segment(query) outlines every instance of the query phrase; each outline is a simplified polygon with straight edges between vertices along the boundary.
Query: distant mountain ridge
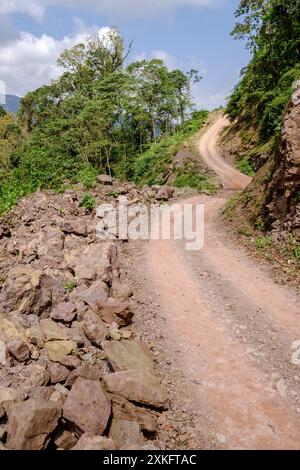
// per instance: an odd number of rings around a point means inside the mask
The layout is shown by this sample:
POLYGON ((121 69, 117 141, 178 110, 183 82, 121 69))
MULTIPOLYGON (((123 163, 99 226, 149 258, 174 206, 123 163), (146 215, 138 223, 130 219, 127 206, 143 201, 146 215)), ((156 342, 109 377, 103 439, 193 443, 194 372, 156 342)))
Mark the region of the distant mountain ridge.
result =
POLYGON ((2 106, 5 110, 7 112, 16 114, 19 111, 21 98, 15 95, 6 95, 5 98, 5 104, 2 104, 2 106))

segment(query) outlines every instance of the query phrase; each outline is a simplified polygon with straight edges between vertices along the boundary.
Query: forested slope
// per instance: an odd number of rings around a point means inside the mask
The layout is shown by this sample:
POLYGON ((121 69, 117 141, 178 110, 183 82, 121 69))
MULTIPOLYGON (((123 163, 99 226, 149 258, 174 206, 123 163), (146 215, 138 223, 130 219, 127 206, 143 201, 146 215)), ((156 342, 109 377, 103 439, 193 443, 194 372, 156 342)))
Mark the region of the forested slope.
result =
POLYGON ((241 80, 228 101, 227 112, 231 120, 231 126, 223 137, 223 144, 225 151, 236 155, 239 167, 246 173, 254 177, 253 182, 241 197, 232 202, 230 210, 236 206, 236 212, 231 214, 233 219, 236 214, 240 218, 242 212, 246 221, 258 231, 276 233, 276 237, 283 238, 292 245, 294 253, 299 235, 299 198, 300 192, 299 143, 299 101, 297 97, 297 81, 300 76, 300 0, 242 0, 236 14, 239 20, 232 34, 238 39, 245 39, 252 53, 252 59, 249 65, 244 69, 241 80))

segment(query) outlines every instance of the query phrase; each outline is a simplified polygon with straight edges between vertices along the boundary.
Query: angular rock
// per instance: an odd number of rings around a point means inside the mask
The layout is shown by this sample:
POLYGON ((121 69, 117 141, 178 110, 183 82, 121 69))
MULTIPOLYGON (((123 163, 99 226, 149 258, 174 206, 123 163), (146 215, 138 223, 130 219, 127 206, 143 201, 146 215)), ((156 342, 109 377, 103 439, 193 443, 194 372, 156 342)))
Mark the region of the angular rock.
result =
POLYGON ((48 447, 50 439, 50 434, 56 429, 61 413, 61 408, 55 403, 51 401, 29 399, 23 403, 15 406, 9 417, 8 426, 8 444, 10 449, 15 450, 42 450, 48 447))
POLYGON ((20 394, 18 390, 10 387, 7 387, 0 385, 0 406, 2 406, 7 402, 14 402, 20 399, 20 394))
POLYGON ((111 176, 104 174, 97 176, 97 182, 101 184, 108 185, 112 185, 113 181, 113 178, 111 176))
POLYGON ((74 273, 77 280, 85 280, 90 281, 101 280, 105 282, 111 282, 112 276, 112 265, 116 257, 116 248, 114 244, 110 242, 105 243, 92 244, 86 247, 80 247, 65 254, 65 258, 68 268, 74 273))
POLYGON ((44 386, 48 384, 50 380, 50 376, 48 372, 45 367, 40 364, 34 363, 36 364, 30 364, 22 369, 19 374, 19 377, 22 382, 22 387, 27 390, 31 390, 32 388, 40 386, 44 386))
POLYGON ((81 436, 75 447, 71 450, 84 451, 90 451, 113 450, 117 450, 116 443, 111 439, 104 437, 87 433, 86 433, 81 436))
POLYGON ((63 407, 63 414, 64 418, 71 422, 81 431, 98 435, 102 435, 106 429, 111 413, 111 405, 103 391, 100 383, 98 382, 81 378, 78 378, 72 388, 63 407))
POLYGON ((66 382, 66 387, 72 387, 77 379, 79 377, 90 380, 94 380, 99 382, 102 377, 102 372, 97 366, 86 364, 80 366, 71 372, 66 382))
POLYGON ((25 315, 32 314, 47 316, 50 309, 53 303, 57 303, 64 300, 65 296, 65 292, 63 284, 59 279, 55 279, 48 275, 44 274, 40 271, 27 267, 15 267, 10 270, 4 283, 2 289, 0 296, 0 301, 5 312, 10 313, 13 311, 19 314, 25 315))
POLYGON ((51 396, 54 392, 55 391, 54 387, 50 386, 37 386, 39 387, 35 387, 29 394, 30 398, 41 400, 49 400, 51 396))
POLYGON ((76 315, 76 306, 71 302, 62 302, 64 303, 60 303, 54 310, 53 309, 50 315, 51 319, 65 323, 70 323, 75 319, 76 315))
POLYGON ((83 321, 83 329, 85 334, 90 341, 96 346, 101 347, 101 344, 106 337, 108 337, 108 330, 106 326, 96 313, 90 310, 85 313, 83 321))
POLYGON ((0 318, 0 340, 4 341, 5 343, 23 339, 24 333, 23 329, 18 325, 18 327, 12 322, 4 318, 0 318))
POLYGON ((47 342, 45 346, 51 360, 55 362, 58 362, 62 364, 65 364, 66 355, 67 356, 74 354, 72 353, 77 354, 77 346, 75 342, 70 340, 66 341, 51 341, 47 342))
POLYGON ((55 341, 66 341, 70 338, 67 332, 67 329, 59 325, 54 321, 50 319, 44 319, 40 321, 40 326, 44 336, 46 342, 55 341))
POLYGON ((101 281, 96 281, 89 286, 91 287, 81 286, 75 289, 72 295, 73 298, 78 299, 88 305, 93 309, 97 310, 99 306, 108 301, 108 297, 109 291, 108 286, 104 282, 100 280, 101 281))
POLYGON ((148 372, 145 372, 138 370, 119 372, 105 376, 103 380, 107 390, 112 393, 123 396, 130 401, 150 406, 159 409, 167 409, 168 401, 168 396, 162 389, 159 380, 154 376, 148 372))
POLYGON ((117 445, 123 449, 125 449, 128 447, 135 446, 140 447, 144 442, 143 436, 140 430, 140 427, 138 423, 133 421, 128 421, 116 419, 114 417, 110 428, 109 437, 115 441, 117 445))
POLYGON ((65 238, 63 233, 59 229, 52 227, 46 227, 45 229, 41 230, 36 241, 37 251, 39 257, 45 256, 56 257, 61 256, 64 245, 64 240, 65 238))
POLYGON ((98 306, 97 312, 104 322, 111 324, 114 322, 120 327, 125 327, 131 322, 134 315, 130 308, 127 304, 120 302, 112 302, 108 303, 104 303, 98 306))
POLYGON ((57 433, 54 439, 54 442, 57 447, 61 449, 67 450, 71 450, 76 444, 78 440, 73 433, 70 432, 65 430, 62 430, 58 433, 57 433))
POLYGON ((116 299, 118 299, 123 302, 129 301, 128 300, 131 296, 132 298, 133 292, 132 287, 123 283, 118 279, 114 279, 113 281, 112 288, 112 296, 116 299))
POLYGON ((128 421, 133 421, 137 422, 140 426, 141 430, 150 433, 155 433, 157 429, 156 422, 154 414, 150 411, 144 408, 138 407, 133 404, 123 397, 116 395, 111 395, 112 409, 113 418, 128 421))
POLYGON ((26 314, 30 313, 31 308, 34 303, 35 297, 41 281, 42 272, 31 268, 18 267, 11 269, 3 285, 1 294, 0 295, 0 302, 2 301, 4 305, 4 310, 11 311, 15 310, 22 314, 26 314))
POLYGON ((62 228, 63 232, 70 234, 74 234, 80 236, 86 237, 87 235, 87 227, 85 223, 81 220, 74 220, 72 221, 68 221, 63 224, 62 228))
POLYGON ((159 189, 156 195, 156 200, 161 201, 167 201, 173 197, 174 193, 174 189, 170 187, 166 186, 164 186, 159 189))
POLYGON ((135 369, 143 371, 153 371, 154 365, 152 358, 151 352, 142 347, 140 344, 135 341, 127 341, 105 341, 102 346, 115 372, 116 371, 120 371, 133 370, 135 369))
POLYGON ((30 343, 39 347, 40 348, 44 347, 45 340, 44 335, 39 323, 38 323, 26 330, 25 334, 27 339, 30 343))
POLYGON ((7 347, 10 353, 17 361, 21 362, 25 362, 30 356, 30 351, 28 346, 24 341, 20 340, 16 340, 7 344, 7 347))
POLYGON ((47 364, 47 368, 50 375, 50 380, 52 384, 62 383, 66 381, 70 374, 70 371, 64 366, 58 363, 54 362, 50 362, 47 364))

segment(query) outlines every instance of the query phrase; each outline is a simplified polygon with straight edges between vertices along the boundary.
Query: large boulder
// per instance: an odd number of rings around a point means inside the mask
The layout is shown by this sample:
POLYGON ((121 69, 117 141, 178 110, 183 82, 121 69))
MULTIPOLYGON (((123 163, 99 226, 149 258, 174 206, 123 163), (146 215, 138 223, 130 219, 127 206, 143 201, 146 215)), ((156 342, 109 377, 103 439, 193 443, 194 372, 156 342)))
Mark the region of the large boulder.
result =
POLYGON ((47 448, 50 440, 50 434, 54 431, 58 424, 59 419, 61 415, 61 409, 59 405, 51 401, 30 399, 15 406, 9 417, 8 426, 8 445, 11 450, 42 450, 47 448))
POLYGON ((140 344, 135 341, 127 341, 106 341, 102 346, 110 363, 115 371, 120 371, 133 370, 135 369, 145 371, 153 371, 154 365, 152 358, 151 352, 146 350, 146 347, 142 347, 140 344))
POLYGON ((63 417, 72 423, 81 431, 91 433, 97 435, 102 435, 107 427, 111 412, 111 405, 104 392, 99 382, 82 378, 78 378, 72 388, 63 407, 63 417))
POLYGON ((167 409, 168 400, 168 396, 162 389, 159 380, 149 372, 137 370, 130 370, 107 375, 104 378, 104 383, 108 391, 115 394, 120 395, 133 402, 143 404, 158 409, 167 409))

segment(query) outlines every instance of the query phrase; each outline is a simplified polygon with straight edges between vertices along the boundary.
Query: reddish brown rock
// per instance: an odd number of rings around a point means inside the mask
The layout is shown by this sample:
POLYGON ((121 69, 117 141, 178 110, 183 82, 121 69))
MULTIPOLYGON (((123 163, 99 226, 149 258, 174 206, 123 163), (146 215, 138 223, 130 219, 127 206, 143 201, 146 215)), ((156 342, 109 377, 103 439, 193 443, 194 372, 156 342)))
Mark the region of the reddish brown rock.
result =
POLYGON ((50 375, 50 380, 52 384, 62 383, 66 381, 70 373, 70 371, 64 366, 58 363, 52 362, 47 363, 47 368, 50 375))
POLYGON ((65 302, 58 304, 56 308, 52 311, 50 316, 53 320, 58 321, 60 321, 66 323, 70 323, 75 319, 76 315, 76 306, 71 302, 65 302))
POLYGON ((57 433, 54 439, 54 442, 57 447, 61 449, 68 450, 72 449, 76 444, 78 440, 73 433, 70 432, 62 429, 57 433))
POLYGON ((83 450, 87 451, 88 450, 92 451, 109 450, 117 450, 117 447, 115 442, 111 439, 104 437, 87 433, 86 433, 81 436, 81 437, 76 445, 72 450, 83 450))
POLYGON ((96 366, 85 364, 80 366, 71 372, 66 382, 66 387, 72 387, 78 377, 84 378, 85 379, 98 381, 102 378, 102 374, 100 369, 96 366))
POLYGON ((115 371, 119 371, 132 370, 136 369, 144 371, 153 371, 154 367, 152 356, 150 351, 148 351, 135 341, 127 341, 105 341, 102 346, 114 370, 115 371))
POLYGON ((167 409, 168 399, 167 394, 163 391, 157 378, 148 372, 137 370, 120 372, 104 376, 104 383, 108 391, 115 394, 120 395, 133 402, 147 405, 159 409, 167 409))
POLYGON ((94 381, 81 378, 78 378, 72 388, 63 407, 63 417, 74 424, 79 430, 97 435, 102 435, 106 429, 111 413, 111 406, 99 382, 94 381))
POLYGON ((159 201, 167 201, 173 197, 174 193, 174 189, 170 187, 166 186, 160 188, 157 193, 156 195, 156 199, 159 201))
POLYGON ((90 341, 96 346, 101 347, 101 344, 106 337, 108 337, 108 330, 106 326, 103 321, 99 318, 97 314, 91 310, 90 310, 85 313, 83 321, 83 329, 85 334, 90 341))
POLYGON ((114 395, 110 396, 112 403, 112 413, 114 418, 116 419, 128 421, 133 421, 137 422, 140 426, 141 430, 151 433, 155 433, 157 429, 156 422, 154 414, 150 411, 144 408, 138 407, 133 404, 126 399, 120 396, 114 395))
POLYGON ((108 298, 109 290, 106 284, 102 280, 93 282, 89 288, 84 285, 76 288, 72 295, 73 298, 79 300, 83 302, 95 310, 97 310, 98 306, 106 302, 108 298))
POLYGON ((30 399, 20 404, 16 405, 10 415, 8 425, 8 444, 10 449, 15 450, 42 450, 46 448, 50 440, 50 435, 55 429, 61 414, 61 409, 58 405, 51 401, 30 399))
POLYGON ((25 362, 30 356, 30 351, 28 346, 24 341, 20 340, 16 340, 7 344, 7 347, 10 353, 17 361, 21 362, 25 362))
POLYGON ((134 315, 129 306, 121 302, 112 302, 110 303, 103 303, 101 306, 100 303, 97 312, 104 322, 111 324, 115 321, 119 327, 125 327, 131 322, 134 315))
POLYGON ((122 450, 132 446, 137 446, 138 449, 144 442, 143 436, 140 430, 140 427, 138 423, 133 421, 128 421, 116 419, 114 417, 110 428, 109 437, 113 439, 119 447, 122 447, 122 450))
POLYGON ((70 234, 74 234, 80 236, 86 237, 87 235, 87 227, 85 223, 83 221, 79 220, 75 220, 71 221, 68 221, 63 224, 62 228, 63 232, 70 234))

